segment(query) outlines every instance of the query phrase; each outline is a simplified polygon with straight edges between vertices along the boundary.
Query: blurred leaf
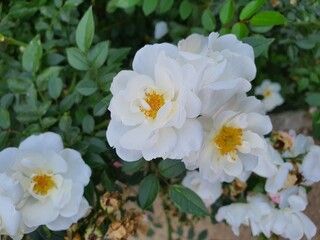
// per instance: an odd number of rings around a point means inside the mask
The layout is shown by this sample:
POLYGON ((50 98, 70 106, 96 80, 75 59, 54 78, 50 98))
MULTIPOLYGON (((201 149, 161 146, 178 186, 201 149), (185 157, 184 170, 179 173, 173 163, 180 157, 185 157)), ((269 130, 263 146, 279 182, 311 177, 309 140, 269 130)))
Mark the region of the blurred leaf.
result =
POLYGON ((150 207, 156 198, 160 189, 160 184, 158 179, 155 174, 150 174, 142 180, 139 186, 138 200, 139 204, 142 209, 146 209, 150 207))
POLYGON ((186 19, 189 17, 192 12, 192 5, 189 1, 185 0, 183 1, 182 1, 179 8, 179 12, 181 19, 185 20, 186 19))
POLYGON ((93 112, 94 116, 102 116, 106 111, 109 105, 112 95, 110 93, 108 96, 104 98, 94 106, 93 112))
POLYGON ((70 65, 74 68, 78 70, 82 70, 84 71, 88 70, 90 65, 85 55, 77 48, 69 48, 65 51, 67 51, 67 58, 70 65))
POLYGON ((142 6, 143 14, 144 12, 145 16, 147 16, 153 12, 153 10, 154 12, 156 8, 158 4, 158 2, 160 0, 143 0, 143 4, 142 6))
POLYGON ((208 231, 207 230, 203 230, 203 232, 202 230, 198 236, 198 240, 206 240, 208 235, 208 231))
POLYGON ((286 22, 286 18, 280 13, 275 11, 264 11, 255 15, 251 18, 249 22, 253 25, 258 26, 271 26, 283 24, 286 22))
POLYGON ((194 192, 191 190, 183 186, 179 185, 171 185, 169 188, 169 195, 171 199, 179 210, 185 213, 189 213, 196 216, 209 216, 209 215, 208 211, 200 197, 194 192))
POLYGON ((13 77, 15 78, 10 78, 7 80, 8 86, 12 93, 20 93, 18 94, 26 93, 27 91, 27 90, 32 83, 32 80, 30 78, 24 77, 13 77))
POLYGON ((107 171, 103 171, 103 173, 101 175, 101 182, 106 192, 107 191, 112 191, 113 189, 112 184, 113 186, 112 182, 108 176, 106 172, 107 171))
POLYGON ((63 86, 63 83, 61 78, 57 77, 58 78, 53 78, 49 81, 48 90, 50 97, 54 99, 57 99, 61 94, 63 86))
POLYGON ((50 127, 55 124, 58 120, 57 118, 51 117, 46 117, 42 119, 41 124, 42 128, 44 128, 45 129, 50 127))
POLYGON ((8 129, 10 126, 10 116, 8 110, 2 107, 0 107, 0 128, 4 129, 8 129))
POLYGON ((211 10, 210 9, 206 9, 202 14, 201 21, 204 28, 208 31, 213 31, 215 29, 216 25, 215 19, 213 14, 211 10))
POLYGON ((91 45, 93 40, 95 29, 93 15, 92 11, 92 7, 90 7, 81 19, 77 27, 76 32, 76 41, 77 45, 82 52, 87 52, 91 45))
POLYGON ((312 129, 313 137, 318 138, 316 139, 320 140, 320 110, 319 110, 314 113, 313 112, 313 116, 312 129))
POLYGON ((127 161, 122 162, 122 169, 125 173, 130 174, 132 174, 138 171, 144 166, 145 162, 145 160, 143 159, 139 159, 141 160, 130 162, 125 162, 127 161))
POLYGON ((85 96, 87 96, 91 95, 95 92, 96 92, 98 88, 96 83, 90 80, 81 80, 76 86, 76 90, 81 94, 85 96))
POLYGON ((174 4, 174 0, 159 0, 159 8, 158 6, 159 11, 161 14, 165 13, 170 10, 173 4, 174 4))
POLYGON ((70 116, 64 115, 60 118, 59 125, 59 127, 61 131, 66 132, 71 128, 72 120, 70 116))
POLYGON ((102 66, 106 60, 108 55, 109 47, 109 42, 107 41, 103 41, 105 42, 101 42, 96 45, 89 51, 88 55, 88 59, 91 64, 92 67, 94 68, 98 68, 102 66))
POLYGON ((86 115, 83 120, 82 123, 82 128, 83 132, 88 133, 88 134, 93 132, 95 126, 95 122, 94 118, 90 115, 86 115))
POLYGON ((249 31, 246 25, 242 23, 237 23, 235 24, 234 24, 231 30, 231 34, 232 33, 236 35, 238 39, 241 39, 247 36, 249 32, 249 31))
POLYGON ((94 202, 95 196, 95 190, 94 185, 92 181, 90 181, 88 185, 85 187, 84 192, 84 196, 85 198, 88 202, 90 206, 95 206, 95 200, 94 202))
POLYGON ((32 39, 28 46, 26 48, 23 53, 22 59, 22 63, 23 67, 25 70, 34 74, 39 69, 41 61, 42 56, 42 52, 43 52, 40 39, 40 35, 37 35, 36 37, 32 39))
POLYGON ((319 108, 320 104, 320 93, 309 93, 306 98, 305 101, 311 106, 318 106, 319 108))
POLYGON ((1 131, 0 134, 0 151, 6 147, 7 147, 7 143, 9 136, 9 132, 7 131, 1 131))
POLYGON ((240 13, 240 18, 241 22, 242 20, 250 18, 252 15, 259 11, 262 6, 264 5, 265 1, 266 0, 254 0, 256 1, 251 1, 244 7, 240 13))
POLYGON ((219 13, 219 16, 222 24, 226 24, 230 22, 233 19, 234 15, 234 4, 233 0, 227 0, 223 5, 219 13))
POLYGON ((314 48, 316 45, 317 44, 313 41, 309 39, 298 39, 300 40, 296 40, 295 44, 296 42, 296 44, 299 48, 308 50, 314 48))
POLYGON ((67 111, 74 105, 76 98, 76 94, 72 93, 74 94, 71 94, 67 96, 61 101, 59 106, 62 113, 63 112, 67 111))
POLYGON ((169 159, 165 159, 161 161, 158 166, 158 169, 161 175, 167 178, 173 178, 178 176, 182 174, 185 170, 185 165, 179 160, 169 159))
POLYGON ((103 160, 101 156, 95 153, 90 153, 88 154, 87 154, 85 158, 86 162, 90 167, 90 168, 94 169, 99 168, 101 169, 102 168, 106 165, 105 161, 103 160))
POLYGON ((246 43, 247 43, 253 47, 255 56, 256 58, 262 54, 263 52, 267 50, 270 45, 274 40, 273 38, 265 38, 261 36, 255 36, 251 37, 248 37, 241 40, 246 43))

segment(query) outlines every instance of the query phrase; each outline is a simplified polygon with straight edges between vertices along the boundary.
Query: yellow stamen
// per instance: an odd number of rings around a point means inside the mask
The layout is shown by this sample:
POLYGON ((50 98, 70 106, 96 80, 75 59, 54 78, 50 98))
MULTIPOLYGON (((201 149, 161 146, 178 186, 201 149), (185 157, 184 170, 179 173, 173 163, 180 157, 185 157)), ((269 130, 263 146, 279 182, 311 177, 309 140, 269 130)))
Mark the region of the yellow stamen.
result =
POLYGON ((48 193, 55 185, 52 175, 42 174, 40 174, 35 176, 32 178, 33 184, 34 182, 33 190, 36 194, 43 195, 43 196, 48 194, 48 193))
POLYGON ((221 155, 225 155, 234 152, 239 149, 237 148, 242 145, 242 139, 243 133, 242 129, 233 127, 223 126, 215 137, 214 142, 219 150, 219 151, 221 155))
POLYGON ((145 116, 145 117, 149 117, 153 119, 155 119, 160 108, 164 105, 165 101, 163 95, 161 95, 154 91, 152 91, 150 92, 145 94, 145 99, 144 97, 145 102, 149 105, 149 109, 147 109, 141 106, 140 108, 141 112, 143 112, 145 116))
POLYGON ((265 97, 269 97, 271 94, 271 90, 270 89, 266 89, 263 93, 264 98, 265 97))

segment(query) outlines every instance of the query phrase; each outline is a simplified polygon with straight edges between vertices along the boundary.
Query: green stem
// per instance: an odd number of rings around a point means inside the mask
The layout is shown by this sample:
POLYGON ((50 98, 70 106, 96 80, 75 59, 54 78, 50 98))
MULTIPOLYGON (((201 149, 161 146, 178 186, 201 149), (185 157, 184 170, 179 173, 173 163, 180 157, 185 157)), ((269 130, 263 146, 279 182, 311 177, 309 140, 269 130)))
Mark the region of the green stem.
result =
POLYGON ((6 42, 4 43, 9 44, 23 47, 27 47, 29 45, 25 43, 10 37, 5 36, 0 33, 0 42, 6 42))
POLYGON ((101 129, 102 128, 106 127, 109 123, 111 121, 108 119, 99 124, 95 126, 95 129, 96 131, 101 129))

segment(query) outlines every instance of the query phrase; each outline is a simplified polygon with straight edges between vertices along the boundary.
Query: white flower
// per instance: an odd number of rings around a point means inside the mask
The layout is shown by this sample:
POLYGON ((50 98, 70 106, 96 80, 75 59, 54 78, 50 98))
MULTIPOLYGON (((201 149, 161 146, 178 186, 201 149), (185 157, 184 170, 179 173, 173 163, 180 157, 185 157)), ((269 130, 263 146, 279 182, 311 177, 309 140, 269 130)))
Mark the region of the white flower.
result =
POLYGON ((302 154, 306 154, 314 144, 312 137, 303 135, 304 134, 298 134, 298 136, 294 130, 290 130, 289 133, 290 137, 291 135, 293 139, 293 144, 289 149, 282 153, 282 156, 286 158, 292 158, 297 157, 297 156, 302 154))
POLYGON ((281 95, 280 96, 281 85, 278 83, 272 83, 270 80, 266 79, 268 80, 264 80, 263 83, 255 88, 255 95, 261 95, 263 96, 263 100, 262 101, 264 105, 266 111, 270 111, 274 109, 276 107, 282 105, 284 101, 281 95))
POLYGON ((8 148, 0 152, 0 171, 6 173, 11 177, 19 181, 23 188, 24 194, 22 201, 20 201, 17 207, 22 214, 23 222, 26 226, 26 232, 30 229, 35 228, 41 225, 45 225, 52 230, 64 230, 77 221, 85 214, 89 207, 87 201, 83 198, 84 186, 88 184, 91 173, 91 169, 85 164, 79 152, 72 149, 64 149, 62 141, 59 135, 51 132, 48 132, 43 134, 30 136, 23 141, 18 148, 8 148))
POLYGON ((168 27, 167 23, 163 21, 158 21, 160 22, 157 22, 155 26, 154 37, 155 39, 159 39, 166 35, 168 32, 168 27))
POLYGON ((256 68, 254 62, 254 57, 253 48, 249 45, 243 43, 236 38, 235 35, 230 34, 219 37, 218 33, 212 33, 207 37, 197 34, 193 34, 178 43, 179 52, 184 59, 195 66, 198 71, 202 73, 201 81, 199 82, 197 90, 202 101, 210 104, 202 105, 201 114, 204 115, 209 116, 216 112, 222 104, 228 101, 233 96, 238 93, 245 93, 251 89, 250 81, 254 79, 256 72, 256 68))
POLYGON ((244 171, 252 171, 256 166, 259 159, 259 155, 266 152, 267 144, 263 136, 271 131, 272 127, 269 117, 262 114, 260 114, 261 104, 256 98, 243 95, 239 95, 230 100, 227 105, 223 107, 211 118, 201 118, 206 134, 203 146, 198 153, 194 153, 183 159, 187 169, 193 169, 198 166, 202 176, 210 181, 232 181, 234 178, 242 175, 244 171))
POLYGON ((315 145, 313 146, 311 146, 309 151, 302 161, 301 170, 302 174, 306 180, 312 182, 316 182, 320 181, 320 173, 319 175, 320 169, 320 147, 315 145))
POLYGON ((201 104, 200 100, 193 91, 193 87, 197 80, 197 74, 193 66, 189 64, 180 65, 181 63, 167 55, 168 52, 173 55, 177 53, 177 49, 173 46, 169 44, 158 44, 150 46, 146 46, 138 51, 133 62, 133 71, 122 71, 115 77, 111 86, 111 91, 113 95, 110 104, 109 109, 111 113, 111 121, 107 130, 107 139, 110 145, 116 148, 117 153, 122 160, 130 161, 134 161, 144 157, 147 161, 158 157, 178 159, 188 155, 191 151, 195 151, 199 149, 202 143, 203 133, 201 125, 196 118, 200 114, 201 104))
POLYGON ((21 213, 16 209, 16 206, 22 198, 23 194, 23 190, 21 185, 15 180, 11 178, 5 173, 0 173, 0 183, 1 181, 0 190, 0 235, 3 234, 8 235, 14 239, 20 239, 23 237, 19 233, 19 229, 22 223, 21 221, 22 219, 21 213))
POLYGON ((199 195, 199 196, 204 202, 207 207, 208 207, 214 203, 220 196, 222 192, 222 187, 220 182, 210 182, 203 178, 202 177, 198 171, 188 171, 182 182, 182 185, 189 188, 199 195))
POLYGON ((311 239, 316 233, 316 227, 313 223, 302 211, 306 208, 307 204, 306 190, 302 187, 293 187, 285 190, 280 193, 280 200, 279 209, 275 209, 266 215, 261 218, 260 226, 264 234, 268 237, 270 237, 272 232, 285 238, 292 240, 297 240, 302 238, 305 233, 307 239, 311 239))
POLYGON ((220 208, 215 218, 218 221, 226 220, 227 224, 231 225, 233 231, 235 235, 239 236, 239 228, 241 224, 243 224, 251 227, 252 233, 255 236, 259 234, 262 230, 261 229, 260 222, 262 217, 270 213, 273 209, 274 205, 267 198, 267 197, 261 194, 257 194, 247 198, 248 203, 234 203, 220 208))
POLYGON ((275 174, 267 179, 265 187, 266 192, 273 194, 277 193, 277 192, 282 189, 288 178, 289 172, 293 169, 293 165, 291 163, 287 162, 284 162, 277 165, 277 170, 275 174))

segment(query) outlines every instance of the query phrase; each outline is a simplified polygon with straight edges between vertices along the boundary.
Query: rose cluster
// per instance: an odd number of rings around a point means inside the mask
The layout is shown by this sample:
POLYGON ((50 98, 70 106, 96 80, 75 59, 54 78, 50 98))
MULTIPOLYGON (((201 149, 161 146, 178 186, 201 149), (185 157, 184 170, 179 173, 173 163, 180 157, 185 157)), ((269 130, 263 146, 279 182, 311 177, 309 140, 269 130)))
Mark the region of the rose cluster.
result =
POLYGON ((61 137, 57 134, 50 132, 37 135, 33 135, 27 138, 20 144, 18 148, 11 147, 7 148, 0 152, 0 180, 1 184, 0 189, 0 234, 8 235, 14 239, 21 239, 25 233, 32 232, 41 225, 46 225, 47 228, 54 231, 63 230, 69 228, 71 224, 76 222, 86 213, 89 208, 89 204, 83 196, 84 188, 88 183, 91 175, 91 170, 84 162, 81 155, 78 151, 63 147, 63 143, 61 137))
POLYGON ((222 182, 230 183, 236 181, 246 182, 253 173, 266 179, 265 194, 248 197, 248 203, 234 204, 220 208, 216 217, 218 221, 225 220, 233 227, 234 232, 238 235, 240 223, 250 224, 254 235, 263 232, 267 237, 273 233, 292 239, 299 239, 305 234, 309 240, 315 233, 315 226, 302 212, 307 204, 305 189, 298 184, 299 176, 303 176, 303 184, 319 181, 317 173, 320 164, 315 155, 319 156, 319 148, 315 146, 307 150, 300 150, 308 144, 300 144, 301 137, 293 134, 291 140, 295 143, 280 154, 272 140, 264 137, 272 131, 271 119, 264 113, 284 102, 279 94, 280 86, 265 86, 256 89, 256 94, 262 94, 266 97, 275 96, 262 102, 253 96, 248 96, 247 92, 251 89, 251 82, 256 76, 256 67, 254 61, 254 52, 251 46, 240 41, 232 34, 221 36, 217 33, 212 33, 208 36, 193 34, 174 45, 166 43, 146 45, 137 52, 133 61, 133 70, 120 71, 114 78, 111 86, 112 98, 110 104, 111 119, 106 133, 109 144, 114 147, 119 157, 126 161, 135 161, 143 158, 148 161, 157 158, 181 160, 189 171, 181 183, 195 191, 203 200, 207 207, 212 204, 222 195, 222 182), (294 164, 285 159, 308 153, 301 164, 294 164), (294 172, 297 179, 288 187, 284 187, 294 172), (299 223, 303 228, 295 228, 299 223), (285 224, 292 224, 290 228, 285 224))

